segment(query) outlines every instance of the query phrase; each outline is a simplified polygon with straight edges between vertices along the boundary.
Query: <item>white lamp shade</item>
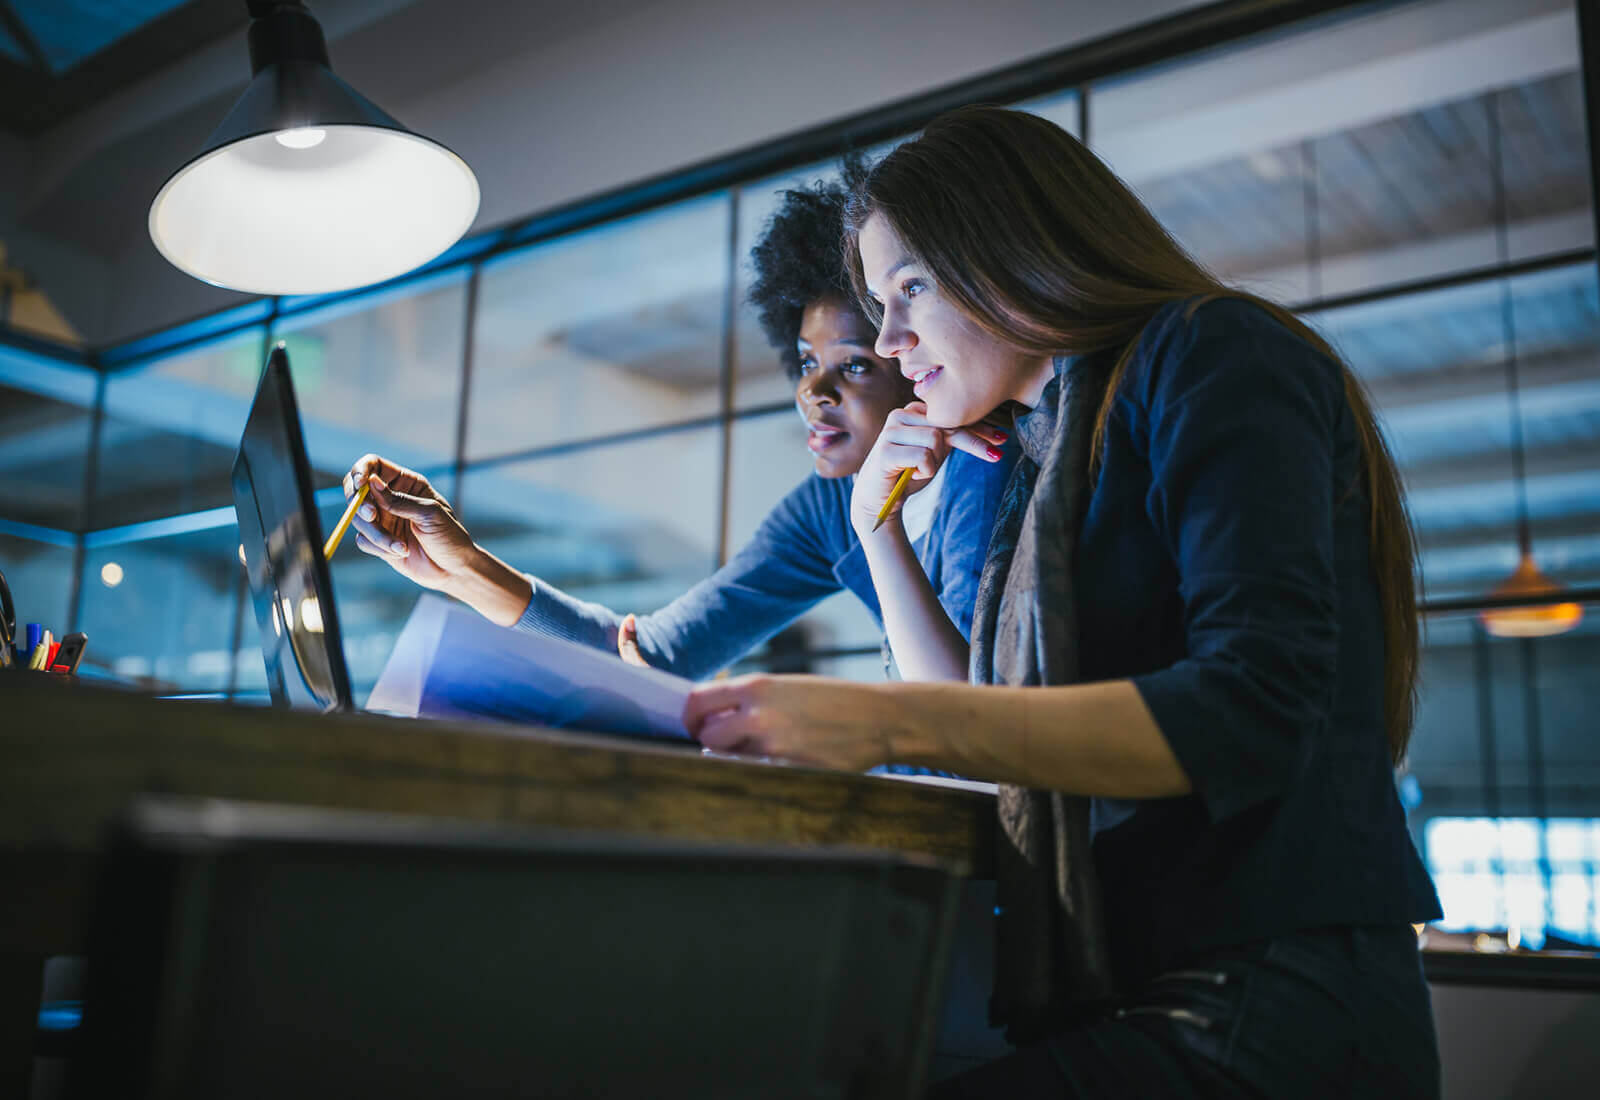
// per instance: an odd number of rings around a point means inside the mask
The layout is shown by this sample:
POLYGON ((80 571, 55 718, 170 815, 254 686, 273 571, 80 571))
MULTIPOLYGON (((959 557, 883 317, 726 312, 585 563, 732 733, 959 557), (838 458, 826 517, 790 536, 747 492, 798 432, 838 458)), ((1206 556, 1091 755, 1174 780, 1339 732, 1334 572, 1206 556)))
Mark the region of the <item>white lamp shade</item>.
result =
POLYGON ((402 130, 356 125, 319 125, 323 139, 307 148, 293 137, 283 143, 277 133, 259 133, 208 151, 177 172, 159 192, 149 212, 149 231, 158 250, 176 267, 205 282, 245 292, 276 295, 326 293, 356 288, 396 277, 436 257, 460 239, 476 216, 481 195, 475 176, 463 160, 439 144, 402 130))

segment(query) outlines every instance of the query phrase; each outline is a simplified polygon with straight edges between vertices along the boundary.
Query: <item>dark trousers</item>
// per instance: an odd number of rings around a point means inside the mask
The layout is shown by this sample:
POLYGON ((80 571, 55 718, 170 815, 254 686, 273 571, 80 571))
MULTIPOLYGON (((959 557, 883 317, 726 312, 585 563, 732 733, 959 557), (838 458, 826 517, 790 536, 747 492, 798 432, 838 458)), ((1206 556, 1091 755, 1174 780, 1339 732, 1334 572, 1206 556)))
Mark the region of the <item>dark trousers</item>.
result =
POLYGON ((1305 932, 1212 953, 1184 968, 1159 976, 1112 1014, 938 1084, 928 1095, 935 1100, 1053 1097, 1280 1097, 1307 1100, 1332 1097, 1439 1098, 1440 1072, 1431 1006, 1413 930, 1405 927, 1343 927, 1305 932))

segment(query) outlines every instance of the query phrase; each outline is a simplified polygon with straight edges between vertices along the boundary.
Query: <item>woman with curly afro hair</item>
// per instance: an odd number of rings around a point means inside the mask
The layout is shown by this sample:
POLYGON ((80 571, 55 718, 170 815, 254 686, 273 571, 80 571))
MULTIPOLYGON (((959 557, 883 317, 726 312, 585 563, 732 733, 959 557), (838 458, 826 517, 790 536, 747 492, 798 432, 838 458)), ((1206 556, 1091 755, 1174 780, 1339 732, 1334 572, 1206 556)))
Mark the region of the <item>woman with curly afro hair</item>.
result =
MULTIPOLYGON (((796 410, 805 421, 815 471, 776 505, 747 544, 714 574, 654 613, 628 616, 569 596, 536 577, 518 572, 475 543, 444 500, 422 476, 372 454, 357 461, 343 482, 348 499, 367 479, 372 495, 355 520, 360 548, 418 583, 456 597, 499 625, 603 648, 692 679, 709 676, 760 645, 822 599, 849 589, 882 622, 870 570, 849 518, 853 478, 891 412, 911 401, 911 387, 894 360, 874 353, 877 331, 861 312, 851 291, 842 246, 846 187, 820 181, 809 188, 787 191, 752 252, 755 279, 749 296, 795 390, 796 410)), ((986 536, 1016 452, 998 450, 1006 435, 995 430, 982 457, 955 453, 936 477, 920 481, 904 512, 916 560, 951 624, 964 635, 969 631, 986 536)), ((861 171, 847 162, 847 179, 861 171)))

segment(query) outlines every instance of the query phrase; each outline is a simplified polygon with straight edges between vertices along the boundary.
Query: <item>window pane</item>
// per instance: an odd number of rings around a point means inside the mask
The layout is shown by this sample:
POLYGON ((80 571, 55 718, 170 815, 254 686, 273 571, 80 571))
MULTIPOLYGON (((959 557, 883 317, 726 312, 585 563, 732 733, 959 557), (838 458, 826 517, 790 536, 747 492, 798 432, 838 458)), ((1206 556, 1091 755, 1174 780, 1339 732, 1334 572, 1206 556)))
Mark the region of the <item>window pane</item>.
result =
POLYGON ((1288 301, 1304 301, 1450 273, 1496 263, 1490 106, 1497 108, 1502 140, 1511 260, 1584 247, 1594 242, 1574 9, 1559 3, 1512 5, 1436 1, 1320 23, 1098 86, 1089 100, 1093 145, 1197 256, 1223 276, 1288 301))
POLYGON ((1573 586, 1592 586, 1600 582, 1600 369, 1600 289, 1594 262, 1527 275, 1511 282, 1517 345, 1521 422, 1526 458, 1527 495, 1534 558, 1554 581, 1573 586))
MULTIPOLYGON (((0 570, 12 595, 16 616, 18 644, 25 642, 25 624, 35 622, 50 630, 59 641, 69 630, 68 618, 74 554, 74 548, 0 534, 0 570)), ((85 661, 92 663, 97 654, 92 650, 86 650, 85 661)))
POLYGON ((96 374, 87 368, 66 365, 12 349, 0 348, 0 518, 73 532, 81 528, 84 479, 96 385, 96 374))
POLYGON ((573 596, 603 604, 620 613, 652 611, 679 596, 713 569, 718 514, 720 429, 698 427, 615 445, 587 447, 560 455, 469 471, 463 483, 463 520, 478 542, 519 570, 533 574, 573 596))
POLYGON ((1081 118, 1081 98, 1076 89, 1053 93, 1012 105, 1017 109, 1038 115, 1051 121, 1075 137, 1082 137, 1081 118))
POLYGON ((541 244, 486 265, 481 274, 466 450, 471 458, 497 457, 562 442, 599 437, 715 414, 720 406, 720 376, 727 291, 729 199, 716 194, 541 244))
POLYGON ((1430 621, 1423 658, 1421 703, 1408 766, 1420 799, 1411 819, 1412 830, 1439 885, 1445 912, 1444 929, 1504 932, 1515 925, 1526 946, 1550 945, 1549 936, 1600 946, 1600 926, 1594 920, 1592 884, 1600 857, 1588 825, 1600 805, 1600 744, 1593 715, 1600 709, 1600 683, 1591 672, 1600 660, 1600 625, 1591 606, 1582 624, 1569 634, 1537 639, 1496 639, 1483 634, 1470 617, 1430 621))
POLYGON ((1396 114, 1311 142, 1316 174, 1315 207, 1322 260, 1322 293, 1339 293, 1497 264, 1494 140, 1497 126, 1507 215, 1506 258, 1513 261, 1585 247, 1593 243, 1581 79, 1574 63, 1570 70, 1396 114))
POLYGON ((286 344, 311 461, 320 470, 339 478, 362 453, 374 452, 417 470, 454 465, 464 336, 467 271, 460 269, 394 293, 356 300, 282 321, 273 336, 286 344))
POLYGON ((255 329, 111 376, 106 386, 106 405, 90 526, 99 529, 231 505, 230 469, 264 362, 264 335, 255 329))
POLYGON ((1091 148, 1129 185, 1180 243, 1220 277, 1287 301, 1306 299, 1310 283, 1303 145, 1319 122, 1309 115, 1302 125, 1266 125, 1274 97, 1286 94, 1282 83, 1296 75, 1280 66, 1263 67, 1264 60, 1284 51, 1303 52, 1306 47, 1298 38, 1272 40, 1108 80, 1092 87, 1087 106, 1091 148), (1255 80, 1240 79, 1253 70, 1255 80))
MULTIPOLYGON (((811 474, 812 466, 803 423, 794 413, 787 412, 737 419, 732 426, 729 526, 729 555, 748 542, 766 515, 786 495, 811 474)), ((797 648, 811 650, 850 647, 877 647, 882 632, 859 598, 845 591, 823 600, 794 624, 803 633, 797 648)))
MULTIPOLYGON (((1512 457, 1512 408, 1508 397, 1506 359, 1509 337, 1499 279, 1328 311, 1312 318, 1340 349, 1371 388, 1407 483, 1408 501, 1420 538, 1428 596, 1438 598, 1487 592, 1507 576, 1517 563, 1517 496, 1512 457)), ((1519 276, 1510 282, 1527 478, 1527 496, 1535 560, 1553 579, 1570 584, 1590 584, 1600 577, 1600 388, 1592 366, 1600 346, 1600 304, 1594 266, 1588 263, 1519 276)))
MULTIPOLYGON (((239 536, 234 522, 212 528, 168 537, 90 549, 86 556, 83 602, 83 629, 89 636, 88 654, 119 677, 162 691, 223 691, 229 687, 241 568, 238 556, 239 536)), ((246 626, 254 630, 253 616, 246 606, 246 626)))

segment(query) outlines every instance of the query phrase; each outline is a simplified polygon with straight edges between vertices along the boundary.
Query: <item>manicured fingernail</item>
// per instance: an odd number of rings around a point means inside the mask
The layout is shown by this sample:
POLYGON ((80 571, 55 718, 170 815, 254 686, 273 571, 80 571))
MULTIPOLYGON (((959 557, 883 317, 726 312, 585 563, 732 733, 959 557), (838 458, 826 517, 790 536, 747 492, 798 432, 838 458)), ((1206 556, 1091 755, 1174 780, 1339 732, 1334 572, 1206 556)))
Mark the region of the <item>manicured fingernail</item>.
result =
POLYGON ((996 442, 1003 443, 1009 438, 1009 434, 1003 430, 995 429, 992 434, 996 437, 996 442))
POLYGON ((369 504, 365 504, 359 509, 358 513, 362 519, 369 521, 375 520, 376 514, 375 508, 369 504))
POLYGON ((1002 452, 992 446, 986 446, 986 453, 989 460, 994 461, 998 461, 1003 457, 1002 452))
POLYGON ((396 553, 402 553, 406 552, 407 547, 405 542, 397 540, 390 543, 391 550, 396 553))

